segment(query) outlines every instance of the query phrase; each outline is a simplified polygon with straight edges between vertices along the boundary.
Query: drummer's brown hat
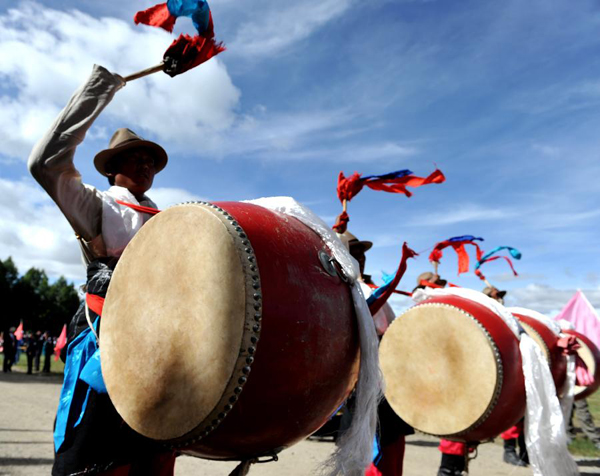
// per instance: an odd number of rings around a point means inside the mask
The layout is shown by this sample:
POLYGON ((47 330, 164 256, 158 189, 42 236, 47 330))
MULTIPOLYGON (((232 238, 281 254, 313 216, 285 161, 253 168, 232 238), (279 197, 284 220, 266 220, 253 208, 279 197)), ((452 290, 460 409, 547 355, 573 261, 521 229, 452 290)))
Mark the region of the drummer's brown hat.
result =
POLYGON ((421 281, 427 281, 441 286, 445 286, 447 283, 447 281, 442 279, 437 275, 432 272, 424 272, 419 275, 417 279, 417 285, 421 285, 421 281))
POLYGON ((159 145, 153 142, 144 139, 129 129, 125 128, 119 128, 113 135, 109 143, 109 147, 96 155, 94 159, 94 164, 96 168, 102 175, 107 176, 106 167, 109 161, 125 151, 135 148, 145 148, 150 149, 155 159, 155 165, 156 173, 160 172, 166 165, 168 161, 168 156, 164 149, 159 145))
POLYGON ((508 292, 504 290, 501 291, 494 287, 486 286, 482 292, 486 295, 490 297, 491 297, 494 291, 496 292, 496 296, 503 299, 506 294, 508 292))
POLYGON ((365 251, 369 250, 372 247, 373 243, 369 241, 361 241, 354 235, 348 231, 346 231, 342 234, 336 234, 344 244, 348 250, 355 247, 361 247, 365 251))

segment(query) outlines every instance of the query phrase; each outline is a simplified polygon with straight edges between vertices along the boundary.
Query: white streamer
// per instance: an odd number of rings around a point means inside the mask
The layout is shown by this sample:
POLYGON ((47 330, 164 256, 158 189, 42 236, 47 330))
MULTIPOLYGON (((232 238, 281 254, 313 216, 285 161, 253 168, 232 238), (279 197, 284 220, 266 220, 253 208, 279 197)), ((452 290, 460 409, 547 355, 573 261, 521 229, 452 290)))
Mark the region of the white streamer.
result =
POLYGON ((351 425, 338 441, 338 446, 335 452, 325 465, 328 476, 344 475, 351 476, 363 476, 366 468, 371 463, 373 456, 373 444, 377 421, 377 406, 382 394, 382 376, 379 368, 378 351, 378 341, 374 322, 361 289, 356 283, 359 276, 358 264, 332 230, 314 213, 290 197, 271 197, 245 201, 296 218, 318 234, 328 246, 350 280, 352 296, 359 326, 360 348, 360 369, 356 392, 356 403, 351 425))
POLYGON ((527 398, 527 407, 525 417, 525 439, 531 465, 535 476, 572 476, 579 475, 579 470, 567 448, 567 440, 562 408, 556 395, 556 391, 548 365, 540 348, 528 335, 522 334, 520 343, 527 398))

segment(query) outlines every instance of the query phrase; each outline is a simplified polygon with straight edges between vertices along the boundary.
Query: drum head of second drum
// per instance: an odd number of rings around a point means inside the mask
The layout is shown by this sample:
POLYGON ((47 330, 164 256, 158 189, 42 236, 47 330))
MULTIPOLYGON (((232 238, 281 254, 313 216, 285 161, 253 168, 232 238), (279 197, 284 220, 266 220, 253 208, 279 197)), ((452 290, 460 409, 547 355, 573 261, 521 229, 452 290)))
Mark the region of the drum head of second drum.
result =
POLYGON ((126 248, 114 272, 107 295, 101 322, 100 341, 102 370, 110 397, 119 413, 132 428, 145 436, 160 440, 180 437, 195 428, 214 411, 231 379, 240 351, 246 316, 246 276, 239 247, 227 221, 211 208, 190 204, 173 207, 155 216, 143 227, 126 248))
POLYGON ((383 337, 380 348, 380 362, 385 381, 385 396, 396 413, 409 424, 420 431, 439 436, 451 437, 472 428, 484 417, 489 407, 493 405, 498 392, 501 365, 494 342, 479 322, 466 312, 451 305, 436 303, 424 303, 408 310, 393 322, 383 337))

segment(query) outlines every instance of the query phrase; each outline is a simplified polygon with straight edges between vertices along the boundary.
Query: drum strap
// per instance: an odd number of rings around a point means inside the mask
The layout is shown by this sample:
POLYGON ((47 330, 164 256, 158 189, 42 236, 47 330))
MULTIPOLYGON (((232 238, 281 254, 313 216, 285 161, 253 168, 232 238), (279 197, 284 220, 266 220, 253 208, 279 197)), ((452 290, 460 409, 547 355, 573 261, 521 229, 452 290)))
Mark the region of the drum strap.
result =
POLYGON ((119 200, 116 200, 116 203, 125 206, 142 213, 146 213, 151 215, 155 215, 162 211, 154 208, 137 205, 123 201, 119 200))

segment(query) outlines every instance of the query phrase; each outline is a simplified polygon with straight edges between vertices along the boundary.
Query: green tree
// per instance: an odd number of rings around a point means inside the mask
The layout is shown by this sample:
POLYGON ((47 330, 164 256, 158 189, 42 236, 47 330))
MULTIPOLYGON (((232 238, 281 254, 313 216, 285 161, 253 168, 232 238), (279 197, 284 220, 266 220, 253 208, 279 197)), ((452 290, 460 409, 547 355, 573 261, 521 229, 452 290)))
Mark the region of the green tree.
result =
POLYGON ((13 326, 17 326, 22 319, 25 330, 35 330, 49 331, 55 336, 59 334, 64 324, 68 323, 80 304, 80 299, 76 288, 61 276, 51 285, 45 271, 35 268, 30 269, 20 278, 18 271, 10 257, 4 261, 0 260, 0 297, 3 308, 1 315, 0 329, 7 329, 13 326))
POLYGON ((61 330, 64 324, 68 324, 80 305, 80 299, 77 291, 73 284, 69 284, 65 278, 61 276, 55 283, 50 286, 47 293, 47 297, 51 310, 51 314, 45 318, 46 327, 56 336, 61 330))
POLYGON ((4 309, 0 314, 0 331, 9 329, 13 322, 10 311, 14 289, 19 279, 18 270, 10 257, 3 261, 0 259, 0 302, 4 309))

